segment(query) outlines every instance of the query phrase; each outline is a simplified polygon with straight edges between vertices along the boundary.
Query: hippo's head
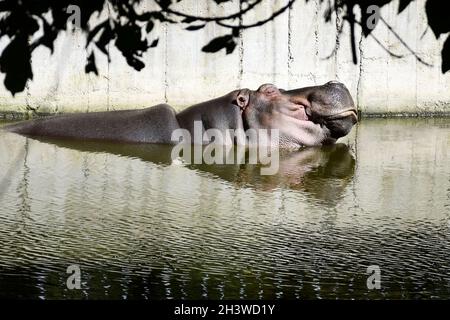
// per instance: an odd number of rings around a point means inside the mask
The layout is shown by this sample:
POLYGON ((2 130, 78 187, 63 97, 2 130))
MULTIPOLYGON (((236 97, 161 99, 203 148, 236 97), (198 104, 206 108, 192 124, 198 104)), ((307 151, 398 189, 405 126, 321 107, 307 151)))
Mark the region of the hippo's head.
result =
POLYGON ((341 82, 331 81, 323 85, 290 90, 279 89, 274 84, 264 84, 255 91, 243 89, 237 93, 236 102, 243 112, 243 119, 247 128, 262 129, 279 129, 281 147, 292 147, 317 145, 334 143, 339 138, 348 134, 353 126, 357 121, 356 109, 352 98, 348 90, 341 82))

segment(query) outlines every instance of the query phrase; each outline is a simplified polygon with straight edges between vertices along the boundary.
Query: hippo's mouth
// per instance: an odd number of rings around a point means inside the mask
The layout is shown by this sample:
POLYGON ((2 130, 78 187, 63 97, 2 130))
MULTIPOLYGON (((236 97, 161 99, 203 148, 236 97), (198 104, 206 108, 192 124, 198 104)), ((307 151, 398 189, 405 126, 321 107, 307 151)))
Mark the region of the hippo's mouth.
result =
POLYGON ((349 108, 338 112, 320 116, 312 114, 311 106, 307 103, 299 102, 297 101, 293 104, 296 106, 296 110, 291 116, 299 120, 306 121, 310 121, 317 124, 323 124, 329 121, 333 121, 348 118, 352 118, 356 124, 358 118, 357 111, 353 108, 349 108))
POLYGON ((356 122, 358 118, 357 113, 357 112, 354 108, 351 108, 344 110, 334 114, 330 115, 325 118, 328 120, 337 120, 349 117, 351 117, 355 119, 356 122))

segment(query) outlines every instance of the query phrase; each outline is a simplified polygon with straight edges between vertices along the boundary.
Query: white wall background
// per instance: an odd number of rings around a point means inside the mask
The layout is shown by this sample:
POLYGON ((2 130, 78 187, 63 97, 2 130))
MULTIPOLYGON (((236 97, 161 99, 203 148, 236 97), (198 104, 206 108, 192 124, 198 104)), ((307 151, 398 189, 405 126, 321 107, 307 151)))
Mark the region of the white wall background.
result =
MULTIPOLYGON (((425 0, 417 0, 398 16, 398 0, 381 9, 381 14, 407 44, 424 60, 433 66, 422 65, 381 22, 372 33, 389 51, 405 56, 400 59, 391 56, 371 37, 361 38, 361 29, 356 25, 359 64, 352 63, 348 22, 344 24, 337 51, 333 53, 337 38, 337 30, 343 23, 342 17, 333 15, 331 23, 325 23, 323 17, 326 7, 320 0, 298 0, 291 9, 262 27, 245 30, 240 37, 239 45, 232 54, 226 55, 224 51, 214 54, 202 53, 201 48, 216 36, 227 34, 229 30, 212 24, 199 31, 185 31, 181 25, 158 25, 152 35, 159 35, 159 45, 143 56, 147 67, 138 73, 129 67, 119 51, 110 45, 111 63, 100 52, 96 52, 99 76, 84 74, 84 66, 86 62, 85 35, 78 33, 60 33, 52 56, 47 48, 39 48, 34 51, 32 58, 34 78, 27 86, 26 91, 13 97, 4 87, 0 85, 0 112, 11 111, 25 112, 28 107, 36 108, 41 112, 78 112, 148 107, 166 101, 177 109, 224 94, 239 87, 257 88, 260 84, 270 82, 284 88, 293 88, 323 83, 332 79, 337 79, 347 84, 362 113, 450 113, 450 73, 441 74, 441 50, 445 37, 437 39, 428 27, 424 8, 425 0)), ((221 6, 205 1, 184 0, 177 6, 182 12, 203 15, 217 15, 230 14, 238 9, 238 1, 221 6)), ((250 23, 269 16, 276 9, 284 5, 288 0, 267 1, 245 16, 244 22, 250 23)), ((148 0, 145 5, 152 6, 154 1, 148 0)), ((5 40, 0 42, 0 48, 4 48, 5 40)), ((1 73, 0 82, 5 77, 1 73)))

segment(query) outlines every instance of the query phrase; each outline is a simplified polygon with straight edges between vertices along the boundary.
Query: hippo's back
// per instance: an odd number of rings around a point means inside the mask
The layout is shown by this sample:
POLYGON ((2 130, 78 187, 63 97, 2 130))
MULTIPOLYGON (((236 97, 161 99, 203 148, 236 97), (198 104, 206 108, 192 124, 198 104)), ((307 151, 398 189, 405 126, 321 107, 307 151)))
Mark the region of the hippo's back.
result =
POLYGON ((131 110, 61 115, 27 121, 5 127, 8 131, 30 136, 95 140, 141 143, 171 143, 171 135, 173 130, 179 127, 173 108, 165 104, 164 104, 140 110, 131 110))

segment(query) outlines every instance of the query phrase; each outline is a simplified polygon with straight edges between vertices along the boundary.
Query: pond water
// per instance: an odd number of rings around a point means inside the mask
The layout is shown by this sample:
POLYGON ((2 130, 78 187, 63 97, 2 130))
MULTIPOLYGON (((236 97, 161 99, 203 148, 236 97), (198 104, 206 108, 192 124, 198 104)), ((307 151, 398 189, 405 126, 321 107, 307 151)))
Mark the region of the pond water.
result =
POLYGON ((186 165, 170 162, 170 147, 60 141, 40 141, 0 131, 0 297, 36 298, 153 299, 179 298, 186 299, 257 299, 286 298, 291 299, 450 298, 450 119, 364 119, 340 145, 312 148, 281 155, 279 172, 271 176, 261 176, 257 165, 186 165), (68 267, 74 265, 80 268, 81 289, 67 289, 68 267), (368 289, 368 266, 380 268, 380 288, 368 289))

